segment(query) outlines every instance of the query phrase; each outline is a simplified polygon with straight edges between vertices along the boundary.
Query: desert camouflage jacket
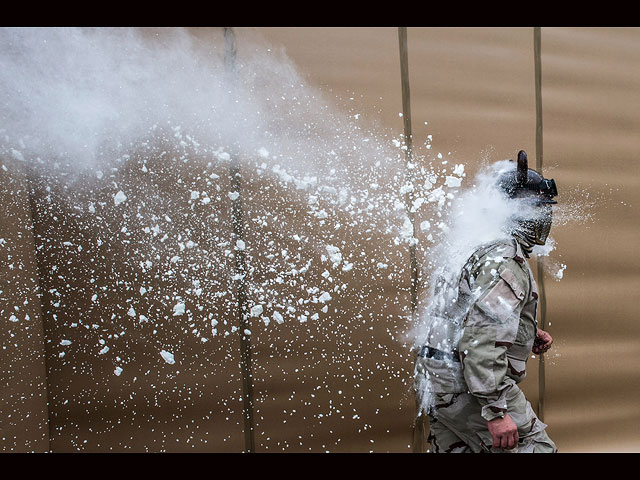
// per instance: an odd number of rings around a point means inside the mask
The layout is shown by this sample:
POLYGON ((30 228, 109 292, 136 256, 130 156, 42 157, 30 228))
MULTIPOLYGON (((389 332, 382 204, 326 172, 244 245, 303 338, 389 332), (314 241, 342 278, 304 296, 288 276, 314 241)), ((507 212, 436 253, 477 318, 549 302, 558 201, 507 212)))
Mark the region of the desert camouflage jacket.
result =
POLYGON ((416 385, 433 393, 446 393, 469 392, 477 398, 482 407, 482 417, 488 420, 504 416, 508 411, 507 398, 513 398, 514 390, 526 375, 526 364, 536 336, 537 326, 536 316, 538 293, 533 274, 518 242, 513 239, 496 242, 481 248, 472 255, 463 269, 459 279, 455 301, 443 312, 440 321, 433 322, 416 365, 416 385), (439 355, 440 352, 452 352, 451 357, 439 355))

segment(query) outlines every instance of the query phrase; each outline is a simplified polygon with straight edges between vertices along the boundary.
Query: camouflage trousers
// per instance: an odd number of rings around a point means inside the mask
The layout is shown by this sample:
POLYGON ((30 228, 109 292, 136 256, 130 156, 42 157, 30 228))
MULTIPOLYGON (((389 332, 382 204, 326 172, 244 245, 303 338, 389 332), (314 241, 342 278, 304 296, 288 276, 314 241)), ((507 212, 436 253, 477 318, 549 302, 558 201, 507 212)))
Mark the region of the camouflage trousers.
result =
POLYGON ((519 438, 518 446, 510 450, 492 447, 492 438, 488 430, 486 420, 480 416, 481 407, 476 398, 467 393, 445 394, 435 394, 435 402, 428 415, 430 422, 430 433, 428 439, 431 445, 430 452, 435 453, 556 453, 556 447, 545 431, 546 425, 537 418, 530 404, 520 390, 516 388, 517 394, 508 400, 509 410, 509 415, 517 426, 519 438))

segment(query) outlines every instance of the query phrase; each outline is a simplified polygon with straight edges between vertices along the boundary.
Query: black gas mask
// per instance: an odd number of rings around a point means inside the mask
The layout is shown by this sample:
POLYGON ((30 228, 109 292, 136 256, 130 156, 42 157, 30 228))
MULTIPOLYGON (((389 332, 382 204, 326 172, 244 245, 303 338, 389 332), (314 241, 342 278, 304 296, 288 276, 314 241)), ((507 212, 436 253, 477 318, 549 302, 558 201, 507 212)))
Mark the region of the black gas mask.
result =
POLYGON ((508 197, 521 202, 518 215, 514 218, 515 224, 514 233, 531 245, 544 245, 549 235, 552 222, 552 205, 558 202, 552 199, 558 194, 554 179, 545 179, 536 171, 528 168, 528 162, 526 152, 522 150, 518 154, 516 168, 500 176, 497 182, 498 186, 508 197))

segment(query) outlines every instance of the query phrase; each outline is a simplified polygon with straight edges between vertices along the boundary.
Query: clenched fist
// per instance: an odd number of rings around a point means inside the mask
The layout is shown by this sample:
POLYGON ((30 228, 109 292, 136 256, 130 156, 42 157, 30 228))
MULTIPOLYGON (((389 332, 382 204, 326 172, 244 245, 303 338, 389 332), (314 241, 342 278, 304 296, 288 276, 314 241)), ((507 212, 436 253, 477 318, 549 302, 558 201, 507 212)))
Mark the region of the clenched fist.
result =
POLYGON ((509 415, 507 413, 504 418, 498 418, 487 422, 489 433, 491 434, 494 448, 511 449, 518 445, 518 434, 517 427, 509 415))
POLYGON ((538 328, 532 351, 536 354, 542 354, 546 352, 550 348, 553 341, 551 335, 547 332, 538 328))

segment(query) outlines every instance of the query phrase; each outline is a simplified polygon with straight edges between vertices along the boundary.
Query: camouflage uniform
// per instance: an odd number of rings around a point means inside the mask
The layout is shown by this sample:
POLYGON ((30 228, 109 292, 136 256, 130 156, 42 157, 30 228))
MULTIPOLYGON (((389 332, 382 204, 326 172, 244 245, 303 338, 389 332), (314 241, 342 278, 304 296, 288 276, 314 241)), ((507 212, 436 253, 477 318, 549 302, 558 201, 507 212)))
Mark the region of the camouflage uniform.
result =
POLYGON ((455 289, 454 300, 440 309, 442 322, 433 322, 425 343, 419 351, 416 363, 414 387, 417 399, 430 420, 431 452, 556 452, 555 445, 545 432, 546 425, 539 420, 517 384, 525 378, 526 362, 532 349, 537 330, 536 312, 538 295, 535 280, 518 241, 507 239, 482 247, 471 256, 463 269, 455 289), (504 416, 507 412, 518 428, 519 445, 510 451, 492 447, 492 438, 487 427, 487 421, 504 416))

